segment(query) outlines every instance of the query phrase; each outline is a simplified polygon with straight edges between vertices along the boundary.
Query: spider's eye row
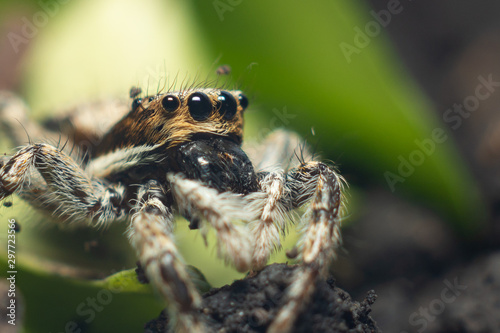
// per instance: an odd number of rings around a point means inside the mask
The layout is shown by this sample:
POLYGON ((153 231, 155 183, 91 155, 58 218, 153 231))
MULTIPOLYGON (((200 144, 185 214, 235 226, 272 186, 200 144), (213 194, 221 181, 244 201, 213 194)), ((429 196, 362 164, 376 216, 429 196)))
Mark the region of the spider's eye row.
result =
POLYGON ((244 111, 248 106, 249 102, 247 97, 243 94, 239 94, 238 98, 240 105, 244 111))
POLYGON ((137 98, 133 100, 132 105, 132 110, 134 110, 138 108, 142 103, 142 98, 137 98))
MULTIPOLYGON (((215 108, 212 99, 204 92, 199 91, 191 94, 187 100, 187 104, 188 110, 192 118, 196 121, 203 121, 209 118, 212 112, 217 112, 226 120, 232 120, 236 115, 238 108, 238 103, 233 95, 227 91, 221 91, 217 97, 215 108)), ((164 109, 168 112, 172 112, 177 110, 181 107, 182 103, 178 96, 171 94, 162 98, 161 103, 164 109)), ((248 105, 248 99, 242 93, 237 98, 244 111, 248 105)))
POLYGON ((197 92, 190 95, 187 103, 189 111, 193 119, 197 121, 202 121, 207 119, 210 115, 213 109, 211 100, 205 93, 197 92))
POLYGON ((219 96, 218 97, 217 108, 218 112, 222 115, 225 120, 231 120, 235 115, 237 111, 237 104, 236 100, 233 96, 233 95, 226 91, 221 91, 219 96))
POLYGON ((174 95, 167 95, 162 99, 162 103, 161 101, 163 107, 166 111, 171 112, 177 110, 180 106, 180 101, 178 97, 174 95))

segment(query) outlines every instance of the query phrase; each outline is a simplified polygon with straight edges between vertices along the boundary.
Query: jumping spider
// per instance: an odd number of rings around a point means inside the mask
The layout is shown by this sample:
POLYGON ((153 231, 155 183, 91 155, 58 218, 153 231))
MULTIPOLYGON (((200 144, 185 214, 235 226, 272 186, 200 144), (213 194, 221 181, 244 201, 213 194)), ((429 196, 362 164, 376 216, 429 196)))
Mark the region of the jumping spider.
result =
MULTIPOLYGON (((52 214, 57 220, 94 226, 105 226, 116 221, 129 222, 129 239, 149 280, 169 304, 169 312, 177 332, 203 332, 207 329, 200 318, 201 298, 189 278, 174 241, 174 213, 179 213, 189 221, 191 229, 201 229, 203 236, 210 226, 216 231, 218 255, 241 272, 262 270, 273 250, 280 247, 280 233, 285 234, 297 208, 307 205, 307 209, 297 222, 301 227, 301 238, 298 255, 303 264, 286 293, 279 312, 269 328, 269 332, 286 332, 291 330, 294 320, 313 291, 316 279, 324 275, 340 241, 340 218, 343 205, 342 178, 329 166, 321 162, 299 158, 297 167, 283 169, 284 149, 293 143, 294 134, 278 130, 269 136, 252 162, 242 149, 243 115, 249 102, 241 91, 190 88, 176 92, 171 91, 137 99, 138 90, 131 91, 132 107, 124 113, 125 108, 111 116, 119 121, 104 128, 92 128, 92 121, 85 124, 78 118, 81 114, 88 114, 95 119, 107 119, 100 106, 77 109, 62 119, 69 120, 66 134, 80 150, 79 158, 67 151, 71 145, 58 146, 45 143, 29 143, 11 157, 4 156, 0 161, 0 201, 16 194, 36 208, 52 214), (265 165, 274 167, 269 170, 255 170, 265 165)), ((4 92, 0 94, 1 127, 21 145, 24 141, 15 129, 21 122, 30 136, 50 138, 58 135, 29 121, 22 103, 11 94, 4 92)))

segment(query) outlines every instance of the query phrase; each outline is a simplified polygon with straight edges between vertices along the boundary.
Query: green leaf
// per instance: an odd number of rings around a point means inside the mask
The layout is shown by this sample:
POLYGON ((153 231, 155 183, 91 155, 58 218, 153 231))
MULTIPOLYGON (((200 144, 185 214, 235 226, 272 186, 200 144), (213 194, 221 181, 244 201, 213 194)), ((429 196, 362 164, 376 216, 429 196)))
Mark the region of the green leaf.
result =
MULTIPOLYGON (((154 318, 160 311, 166 307, 166 303, 156 295, 149 284, 142 284, 138 281, 135 269, 131 269, 118 272, 100 280, 85 280, 66 277, 41 268, 49 268, 54 266, 49 264, 39 265, 27 256, 17 257, 15 288, 17 295, 23 295, 18 301, 17 314, 18 324, 20 319, 24 317, 23 326, 26 332, 65 332, 67 327, 74 327, 74 330, 81 329, 86 332, 140 332, 146 322, 154 318), (25 314, 21 314, 23 308, 27 310, 25 314)), ((188 272, 198 290, 202 292, 208 291, 211 287, 201 272, 194 267, 188 265, 188 272)), ((2 251, 0 259, 0 276, 6 277, 7 268, 6 253, 2 251)))
MULTIPOLYGON (((22 296, 18 301, 17 313, 18 324, 22 317, 24 332, 63 332, 80 329, 86 332, 140 332, 143 328, 144 324, 155 317, 166 306, 153 293, 148 285, 141 285, 137 282, 133 282, 132 277, 133 270, 118 273, 102 281, 88 281, 65 277, 35 268, 27 264, 27 257, 18 256, 16 268, 17 272, 15 282, 17 295, 22 296)), ((5 276, 7 270, 6 253, 2 251, 0 261, 0 276, 5 276)))
POLYGON ((151 286, 148 284, 143 284, 139 282, 135 269, 129 269, 111 275, 104 279, 100 280, 92 281, 91 284, 96 287, 103 288, 110 290, 119 290, 125 292, 134 292, 151 293, 151 286))

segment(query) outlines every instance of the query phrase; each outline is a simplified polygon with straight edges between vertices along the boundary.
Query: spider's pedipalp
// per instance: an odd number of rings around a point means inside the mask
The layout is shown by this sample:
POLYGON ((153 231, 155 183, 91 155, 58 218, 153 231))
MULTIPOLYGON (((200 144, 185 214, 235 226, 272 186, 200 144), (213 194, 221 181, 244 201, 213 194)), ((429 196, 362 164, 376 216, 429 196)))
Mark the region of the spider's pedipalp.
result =
POLYGON ((263 268, 266 264, 272 251, 281 248, 280 238, 280 234, 285 234, 288 229, 288 224, 293 207, 292 204, 291 190, 286 181, 286 176, 283 171, 267 172, 258 173, 260 191, 252 193, 245 197, 248 202, 247 209, 259 212, 259 218, 249 224, 254 240, 254 247, 252 261, 252 269, 259 270, 263 268))
POLYGON ((198 181, 186 179, 180 174, 168 174, 167 178, 170 183, 171 189, 178 208, 183 215, 189 219, 193 218, 206 220, 216 231, 218 255, 234 265, 237 270, 242 272, 247 271, 250 266, 251 260, 252 237, 248 232, 245 226, 234 221, 250 221, 255 219, 256 213, 246 209, 242 195, 229 192, 220 193, 216 190, 205 185, 198 181))
POLYGON ((300 250, 299 254, 303 262, 303 269, 299 271, 287 291, 284 304, 269 329, 269 333, 289 332, 302 307, 310 298, 313 292, 316 278, 327 273, 330 262, 335 256, 335 251, 341 245, 340 228, 340 219, 343 206, 342 185, 342 179, 335 171, 323 163, 312 161, 303 164, 289 173, 290 178, 294 179, 292 193, 294 206, 302 205, 310 200, 309 206, 301 221, 303 230, 300 242, 300 250))
POLYGON ((169 301, 169 306, 173 326, 176 332, 186 333, 191 332, 205 332, 204 327, 198 316, 197 310, 201 304, 201 299, 199 295, 191 281, 175 245, 173 237, 173 214, 164 202, 163 189, 157 184, 151 182, 146 185, 142 186, 138 194, 138 200, 129 230, 129 238, 137 253, 142 266, 149 280, 165 299, 169 301))

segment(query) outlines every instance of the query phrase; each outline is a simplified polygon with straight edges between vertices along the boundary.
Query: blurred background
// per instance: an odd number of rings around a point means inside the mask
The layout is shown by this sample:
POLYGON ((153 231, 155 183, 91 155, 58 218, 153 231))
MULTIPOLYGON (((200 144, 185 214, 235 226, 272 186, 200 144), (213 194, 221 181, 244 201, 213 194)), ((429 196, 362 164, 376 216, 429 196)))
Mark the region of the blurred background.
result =
MULTIPOLYGON (((339 286, 360 301, 368 290, 374 289, 379 296, 372 313, 380 328, 388 332, 500 332, 500 255, 498 251, 500 200, 500 114, 497 109, 500 104, 500 5, 493 1, 470 2, 466 1, 318 1, 312 2, 221 0, 208 1, 112 0, 25 0, 16 2, 0 1, 0 89, 16 92, 30 107, 32 117, 40 122, 79 103, 106 98, 126 99, 131 85, 153 93, 173 82, 201 82, 214 74, 217 67, 226 63, 232 70, 228 81, 248 94, 252 104, 246 115, 246 142, 259 141, 277 127, 298 131, 324 160, 334 162, 348 182, 348 213, 344 222, 344 245, 332 270, 339 286)), ((0 219, 16 218, 23 230, 17 235, 19 289, 23 295, 24 332, 64 331, 65 323, 74 321, 87 332, 140 331, 143 324, 157 315, 162 306, 150 292, 127 290, 119 294, 90 320, 77 311, 79 304, 100 293, 103 286, 80 280, 102 278, 134 266, 135 258, 122 234, 126 226, 117 226, 105 231, 74 229, 44 223, 38 213, 14 198, 12 208, 0 207, 0 219)), ((212 286, 219 287, 243 276, 217 259, 212 238, 207 251, 198 233, 188 231, 185 221, 178 219, 177 240, 186 262, 200 269, 212 286)), ((8 137, 0 136, 2 152, 13 153, 8 137)), ((297 236, 293 231, 284 246, 291 249, 297 236)), ((0 276, 6 273, 6 255, 1 256, 0 276)), ((0 229, 0 241, 5 243, 7 226, 0 229)), ((282 250, 272 261, 287 261, 282 250)))

